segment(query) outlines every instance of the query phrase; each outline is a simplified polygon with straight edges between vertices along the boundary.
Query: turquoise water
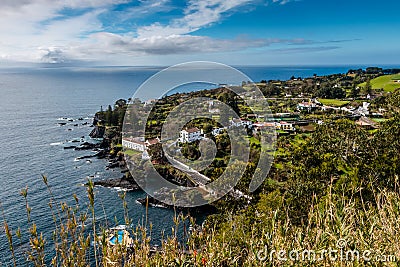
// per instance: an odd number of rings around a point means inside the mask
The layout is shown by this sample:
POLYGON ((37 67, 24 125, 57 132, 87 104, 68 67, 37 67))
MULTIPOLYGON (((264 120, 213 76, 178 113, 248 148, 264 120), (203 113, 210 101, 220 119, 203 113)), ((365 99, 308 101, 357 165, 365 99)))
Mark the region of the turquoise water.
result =
POLYGON ((120 230, 117 232, 117 236, 113 236, 110 240, 110 243, 113 245, 115 245, 118 240, 119 245, 120 243, 121 245, 123 241, 124 231, 120 230))
MULTIPOLYGON (((19 192, 28 185, 28 200, 32 209, 31 218, 37 223, 39 231, 43 231, 47 240, 51 242, 51 234, 53 227, 49 206, 49 194, 41 179, 42 174, 46 174, 56 200, 74 204, 72 195, 76 193, 82 205, 88 202, 85 188, 81 186, 89 176, 100 179, 121 177, 120 170, 105 170, 106 160, 93 159, 91 164, 85 161, 73 161, 77 157, 87 155, 88 151, 64 150, 62 143, 67 140, 78 139, 89 134, 91 128, 76 121, 80 126, 60 126, 57 119, 62 117, 79 118, 92 117, 96 111, 113 103, 120 98, 130 98, 138 86, 149 77, 157 72, 161 68, 103 68, 91 69, 66 68, 62 69, 0 69, 0 203, 13 233, 20 226, 25 237, 21 240, 14 238, 18 266, 24 266, 26 255, 22 252, 29 248, 26 226, 27 220, 24 201, 19 192)), ((289 79, 292 75, 307 77, 315 73, 319 75, 341 72, 346 72, 349 67, 305 67, 301 68, 285 67, 244 67, 240 69, 256 82, 262 79, 289 79)), ((96 213, 99 224, 111 227, 115 226, 114 217, 123 222, 123 207, 116 189, 96 188, 96 213)), ((160 241, 162 229, 168 234, 173 224, 173 211, 159 208, 149 208, 148 219, 153 225, 152 238, 160 241)), ((128 212, 134 223, 141 223, 145 221, 146 212, 144 207, 137 203, 135 199, 146 196, 143 192, 128 192, 126 199, 128 203, 128 212)), ((0 266, 8 266, 11 262, 7 240, 0 225, 0 266)), ((49 254, 48 259, 53 255, 49 254)))

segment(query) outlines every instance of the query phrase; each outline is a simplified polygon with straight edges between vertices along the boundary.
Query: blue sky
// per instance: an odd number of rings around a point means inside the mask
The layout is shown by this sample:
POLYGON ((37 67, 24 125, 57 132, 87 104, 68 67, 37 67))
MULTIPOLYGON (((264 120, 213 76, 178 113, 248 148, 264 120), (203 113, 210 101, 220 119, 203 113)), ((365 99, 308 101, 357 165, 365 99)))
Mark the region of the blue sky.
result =
POLYGON ((398 30, 400 25, 398 14, 400 7, 400 1, 346 1, 342 0, 328 1, 304 0, 193 0, 187 1, 165 0, 14 0, 3 0, 0 4, 0 65, 16 62, 25 63, 43 63, 89 65, 167 65, 196 60, 210 60, 233 65, 365 65, 372 64, 377 65, 398 64, 400 60, 400 50, 398 30))

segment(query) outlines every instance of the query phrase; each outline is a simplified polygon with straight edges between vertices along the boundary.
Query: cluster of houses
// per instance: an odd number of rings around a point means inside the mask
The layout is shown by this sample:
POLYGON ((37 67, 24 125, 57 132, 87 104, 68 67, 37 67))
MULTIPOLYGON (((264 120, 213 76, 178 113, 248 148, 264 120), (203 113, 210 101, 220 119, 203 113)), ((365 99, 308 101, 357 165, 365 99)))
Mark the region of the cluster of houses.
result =
POLYGON ((384 112, 384 110, 380 110, 379 113, 371 113, 369 110, 370 103, 368 102, 363 102, 362 106, 357 107, 359 108, 349 107, 336 107, 328 106, 324 105, 321 103, 316 99, 311 99, 307 102, 302 102, 297 105, 297 110, 302 111, 311 112, 315 110, 320 109, 323 111, 330 110, 328 109, 342 111, 352 114, 353 115, 369 116, 370 115, 379 117, 382 116, 382 112, 384 112))
MULTIPOLYGON (((211 133, 213 136, 217 136, 225 132, 227 128, 238 127, 245 127, 251 129, 255 132, 262 130, 266 128, 273 128, 277 130, 280 130, 288 132, 292 132, 296 131, 294 123, 290 122, 281 121, 277 122, 257 122, 253 123, 252 121, 245 119, 231 119, 229 127, 225 127, 217 128, 212 129, 211 133)), ((203 130, 196 127, 184 129, 180 132, 180 136, 178 141, 182 143, 190 143, 199 140, 203 138, 204 134, 203 130)))
POLYGON ((184 143, 190 143, 201 139, 203 135, 203 131, 196 127, 192 127, 194 128, 185 129, 181 131, 180 132, 180 136, 178 140, 179 142, 184 143))
POLYGON ((296 131, 296 129, 294 123, 290 122, 281 121, 279 122, 258 122, 254 124, 253 125, 255 131, 257 131, 261 130, 265 128, 274 128, 277 130, 279 130, 287 132, 292 132, 296 131))
MULTIPOLYGON (((244 119, 231 119, 229 128, 234 127, 246 127, 256 132, 262 130, 266 128, 274 128, 278 130, 287 131, 295 131, 294 123, 281 121, 279 122, 259 122, 253 123, 252 121, 244 119)), ((143 137, 137 137, 133 138, 123 138, 122 142, 122 146, 125 148, 142 152, 146 152, 149 147, 156 144, 160 142, 160 138, 151 139, 147 140, 143 137)), ((177 141, 181 143, 191 143, 200 140, 205 136, 203 130, 196 127, 187 128, 180 131, 180 135, 177 141)), ((211 132, 212 136, 217 136, 225 132, 228 127, 223 127, 221 128, 214 128, 211 132)))
MULTIPOLYGON (((287 117, 293 117, 293 114, 287 113, 279 113, 270 118, 266 118, 253 114, 248 114, 246 118, 240 119, 236 118, 229 120, 229 127, 214 128, 211 132, 212 136, 217 136, 225 132, 227 128, 238 127, 245 127, 252 130, 255 133, 267 128, 272 129, 270 128, 286 132, 295 132, 296 130, 295 126, 297 123, 289 120, 287 117)), ((310 112, 316 109, 326 110, 330 108, 344 111, 361 117, 356 123, 359 126, 373 129, 377 125, 372 121, 365 116, 374 115, 382 115, 379 113, 369 113, 369 102, 364 102, 363 105, 357 108, 349 107, 333 107, 325 106, 316 99, 311 99, 307 102, 302 102, 297 105, 298 110, 310 112)), ((149 147, 160 142, 159 138, 146 140, 143 138, 138 137, 134 138, 124 138, 122 141, 122 146, 126 148, 142 152, 146 152, 149 147)), ((191 143, 204 138, 204 134, 203 130, 196 127, 182 129, 177 141, 181 143, 191 143)), ((215 111, 219 109, 211 101, 209 104, 209 109, 215 111)), ((323 124, 321 120, 314 123, 323 124)), ((300 121, 298 123, 300 126, 300 121)))
POLYGON ((297 105, 297 109, 300 111, 312 112, 313 111, 317 109, 322 107, 322 104, 316 100, 311 100, 307 102, 302 102, 297 105))
POLYGON ((369 102, 363 102, 362 105, 356 108, 351 106, 337 107, 328 106, 321 103, 316 99, 311 99, 307 102, 302 102, 297 105, 297 110, 302 111, 311 112, 317 109, 321 109, 323 111, 331 110, 342 111, 348 113, 352 116, 358 116, 365 117, 369 116, 374 117, 383 117, 383 113, 387 110, 383 109, 379 109, 379 112, 372 112, 369 110, 370 104, 369 102))

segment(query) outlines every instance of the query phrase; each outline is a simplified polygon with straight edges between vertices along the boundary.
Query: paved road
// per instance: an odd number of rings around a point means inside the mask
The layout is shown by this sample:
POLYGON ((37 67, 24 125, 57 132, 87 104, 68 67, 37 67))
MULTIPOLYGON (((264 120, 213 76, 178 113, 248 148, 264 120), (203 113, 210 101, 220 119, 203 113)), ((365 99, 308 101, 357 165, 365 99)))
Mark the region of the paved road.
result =
POLYGON ((202 186, 203 186, 209 182, 211 181, 211 179, 195 170, 184 164, 178 161, 166 154, 166 156, 170 163, 175 167, 183 171, 188 174, 190 180, 197 185, 202 186))
MULTIPOLYGON (((218 192, 212 192, 204 186, 211 181, 211 179, 186 165, 176 160, 168 155, 166 155, 167 158, 173 166, 189 174, 189 179, 200 188, 209 193, 215 194, 217 193, 218 195, 218 192)), ((251 199, 251 197, 246 195, 242 192, 238 190, 233 190, 228 193, 233 197, 237 199, 242 197, 246 198, 249 202, 251 199)))

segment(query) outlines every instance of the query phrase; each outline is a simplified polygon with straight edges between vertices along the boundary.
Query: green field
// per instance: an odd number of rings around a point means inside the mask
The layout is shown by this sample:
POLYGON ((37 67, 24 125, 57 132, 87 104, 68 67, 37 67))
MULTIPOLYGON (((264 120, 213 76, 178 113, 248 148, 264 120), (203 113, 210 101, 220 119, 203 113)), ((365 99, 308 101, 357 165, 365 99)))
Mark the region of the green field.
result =
POLYGON ((345 101, 334 99, 319 99, 317 100, 323 104, 323 105, 339 107, 346 105, 350 102, 349 101, 345 101))
MULTIPOLYGON (((391 92, 398 88, 400 88, 400 83, 397 83, 393 81, 396 80, 400 80, 400 74, 395 74, 397 75, 387 75, 381 76, 372 80, 371 79, 371 83, 372 89, 384 89, 384 91, 389 92, 391 92)), ((362 87, 365 87, 366 83, 363 83, 358 86, 362 87)))
POLYGON ((132 150, 128 149, 124 151, 124 154, 128 156, 131 156, 141 154, 142 152, 134 150, 132 150))
POLYGON ((387 119, 381 118, 372 118, 373 121, 378 122, 378 123, 387 121, 387 119))

